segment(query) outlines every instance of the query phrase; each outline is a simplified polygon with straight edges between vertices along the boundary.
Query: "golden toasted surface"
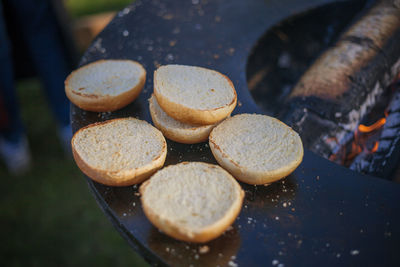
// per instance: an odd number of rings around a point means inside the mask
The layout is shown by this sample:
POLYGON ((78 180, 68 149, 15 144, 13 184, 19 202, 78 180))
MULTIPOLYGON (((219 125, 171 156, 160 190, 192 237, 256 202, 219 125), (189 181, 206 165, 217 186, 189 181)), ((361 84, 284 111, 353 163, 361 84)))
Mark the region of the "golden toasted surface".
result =
POLYGON ((166 143, 162 133, 148 123, 134 118, 126 118, 107 121, 103 123, 94 124, 80 130, 75 134, 72 140, 72 145, 75 158, 84 172, 89 169, 91 171, 87 175, 95 180, 97 176, 104 176, 115 180, 116 184, 120 180, 124 181, 128 179, 132 179, 144 173, 154 171, 163 165, 166 155, 166 143))
POLYGON ((209 140, 211 149, 218 162, 229 171, 237 178, 248 183, 267 183, 282 178, 287 175, 296 168, 301 161, 303 156, 303 148, 301 140, 298 134, 285 124, 274 118, 265 115, 249 114, 241 114, 227 119, 212 130, 209 140))
POLYGON ((83 109, 91 111, 112 111, 123 107, 132 102, 140 93, 144 85, 146 76, 146 71, 139 62, 128 60, 100 60, 84 66, 72 72, 67 78, 65 82, 65 91, 68 98, 76 105, 83 109))
POLYGON ((231 82, 227 77, 216 71, 200 67, 180 65, 166 65, 160 67, 155 73, 154 79, 157 86, 157 90, 167 98, 175 102, 194 109, 207 110, 223 107, 230 104, 235 97, 234 89, 231 82))
POLYGON ((159 171, 143 184, 140 189, 142 196, 141 200, 147 217, 159 228, 166 233, 176 238, 194 242, 205 242, 205 239, 214 238, 221 234, 233 221, 240 210, 244 194, 239 185, 231 175, 220 167, 215 165, 198 162, 187 162, 169 166, 159 171))
POLYGON ((157 69, 154 74, 154 93, 161 108, 171 117, 179 121, 190 124, 210 125, 218 122, 229 116, 235 107, 237 102, 237 98, 235 89, 230 79, 224 75, 216 71, 200 67, 179 65, 165 65, 157 69))
POLYGON ((215 125, 195 125, 181 122, 171 117, 163 111, 154 95, 153 94, 149 100, 149 106, 150 112, 154 125, 168 138, 174 141, 182 143, 192 144, 202 142, 208 139, 209 134, 215 125))

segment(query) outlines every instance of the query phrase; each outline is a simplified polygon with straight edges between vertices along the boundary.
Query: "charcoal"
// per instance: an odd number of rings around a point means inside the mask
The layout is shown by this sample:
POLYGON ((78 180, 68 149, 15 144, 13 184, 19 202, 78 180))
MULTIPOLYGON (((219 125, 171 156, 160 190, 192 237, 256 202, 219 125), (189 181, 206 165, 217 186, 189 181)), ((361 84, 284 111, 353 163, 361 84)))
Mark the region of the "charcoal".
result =
POLYGON ((399 165, 400 157, 400 111, 392 112, 395 110, 400 110, 400 87, 399 85, 388 108, 389 112, 379 140, 379 145, 377 150, 375 153, 367 155, 360 154, 353 162, 350 168, 357 171, 367 174, 387 179, 391 179, 393 173, 399 165))
POLYGON ((349 168, 358 172, 365 173, 365 174, 367 173, 371 163, 369 158, 367 154, 360 153, 356 158, 353 163, 349 168))
POLYGON ((379 177, 387 179, 391 179, 393 173, 396 169, 400 160, 400 135, 399 137, 394 138, 391 145, 388 150, 384 153, 380 153, 374 156, 369 166, 368 174, 379 177))
POLYGON ((382 146, 382 142, 384 142, 386 140, 390 140, 395 137, 398 133, 398 129, 394 128, 390 128, 386 127, 385 131, 382 132, 381 135, 380 139, 382 140, 380 144, 380 146, 382 146))
POLYGON ((387 122, 386 123, 388 128, 396 129, 400 127, 400 121, 392 119, 392 118, 396 118, 393 116, 388 116, 387 122))
MULTIPOLYGON (((396 136, 391 136, 393 137, 389 140, 383 140, 379 141, 379 146, 377 151, 375 152, 378 154, 384 155, 390 149, 392 145, 393 139, 396 136)), ((386 130, 382 131, 385 132, 385 131, 386 130)))

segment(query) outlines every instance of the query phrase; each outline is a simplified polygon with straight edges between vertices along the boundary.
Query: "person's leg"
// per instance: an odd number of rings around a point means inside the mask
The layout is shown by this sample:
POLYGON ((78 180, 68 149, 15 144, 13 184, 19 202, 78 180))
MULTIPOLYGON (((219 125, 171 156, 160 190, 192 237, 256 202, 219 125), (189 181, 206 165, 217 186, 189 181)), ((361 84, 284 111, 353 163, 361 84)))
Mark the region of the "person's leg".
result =
POLYGON ((64 81, 69 72, 66 55, 61 42, 60 34, 56 25, 56 21, 53 13, 48 1, 22 0, 12 0, 11 2, 15 9, 17 17, 22 27, 22 33, 27 42, 28 48, 36 69, 42 80, 45 88, 49 104, 60 126, 65 126, 69 124, 69 103, 64 91, 64 81))
POLYGON ((17 142, 23 132, 23 128, 19 110, 19 106, 16 94, 14 81, 13 64, 11 54, 11 47, 6 30, 1 1, 0 3, 0 115, 1 119, 0 130, 3 137, 12 142, 17 142))
POLYGON ((10 43, 6 30, 2 7, 2 3, 0 1, 0 156, 6 164, 9 171, 15 174, 19 174, 27 170, 30 164, 30 154, 26 137, 23 128, 22 121, 20 116, 19 107, 16 95, 14 80, 13 66, 10 43))
POLYGON ((37 71, 43 83, 48 101, 50 107, 57 121, 59 136, 65 151, 70 153, 70 141, 72 134, 70 123, 69 106, 70 104, 65 94, 64 87, 64 81, 69 72, 66 52, 63 47, 59 30, 57 27, 57 22, 52 9, 47 1, 23 0, 10 0, 15 9, 17 18, 21 24, 23 36, 27 43, 30 55, 37 71))

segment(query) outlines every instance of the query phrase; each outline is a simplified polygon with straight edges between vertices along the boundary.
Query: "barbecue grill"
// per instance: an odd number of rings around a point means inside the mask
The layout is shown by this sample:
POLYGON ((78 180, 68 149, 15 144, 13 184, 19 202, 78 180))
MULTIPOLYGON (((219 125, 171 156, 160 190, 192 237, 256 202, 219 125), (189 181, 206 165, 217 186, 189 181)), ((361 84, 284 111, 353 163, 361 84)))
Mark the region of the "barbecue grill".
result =
MULTIPOLYGON (((355 266, 371 265, 380 266, 399 266, 400 256, 397 250, 400 243, 400 186, 392 182, 361 174, 331 162, 306 149, 303 162, 295 172, 286 178, 267 186, 254 186, 241 184, 245 192, 245 199, 239 216, 230 229, 220 237, 205 244, 191 244, 175 240, 158 231, 146 218, 141 207, 138 186, 116 188, 102 185, 87 178, 88 185, 99 205, 118 231, 136 251, 152 264, 157 265, 274 266, 346 265, 355 266)), ((137 100, 119 111, 99 113, 84 111, 73 105, 71 111, 73 131, 92 123, 114 118, 132 116, 151 122, 147 101, 153 90, 153 72, 160 65, 175 63, 200 66, 217 70, 229 76, 235 86, 238 96, 238 105, 234 113, 269 113, 261 107, 262 99, 254 100, 248 88, 246 73, 248 58, 254 46, 267 30, 289 17, 312 10, 315 14, 329 11, 331 7, 339 10, 361 1, 295 0, 264 1, 260 0, 202 1, 142 1, 138 0, 121 11, 97 37, 82 58, 81 65, 101 59, 130 59, 139 61, 146 68, 148 75, 145 87, 137 100)), ((167 165, 185 161, 202 161, 216 164, 207 143, 188 145, 168 141, 167 165)))

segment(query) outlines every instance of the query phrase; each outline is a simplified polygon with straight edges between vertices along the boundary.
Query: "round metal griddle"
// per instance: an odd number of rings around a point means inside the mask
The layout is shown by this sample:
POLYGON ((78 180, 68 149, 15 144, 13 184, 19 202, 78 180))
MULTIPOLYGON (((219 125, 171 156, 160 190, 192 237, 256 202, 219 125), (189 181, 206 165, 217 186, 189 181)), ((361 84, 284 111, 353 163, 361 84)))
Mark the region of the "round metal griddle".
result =
MULTIPOLYGON (((118 188, 105 186, 88 179, 88 184, 99 205, 115 227, 136 251, 152 264, 186 266, 194 265, 231 266, 265 266, 283 264, 287 266, 334 265, 400 265, 400 255, 397 251, 400 243, 400 185, 359 174, 332 163, 306 150, 304 160, 295 172, 283 180, 268 186, 253 186, 241 184, 246 194, 242 211, 230 230, 215 240, 203 245, 187 243, 175 240, 158 231, 145 217, 141 207, 138 186, 118 188), (208 252, 202 254, 198 248, 208 245, 208 252)), ((127 107, 113 113, 97 113, 84 111, 72 105, 71 114, 73 131, 92 123, 120 117, 132 116, 151 122, 147 100, 152 92, 153 71, 160 65, 174 63, 201 66, 217 70, 229 76, 235 85, 238 95, 238 106, 233 113, 264 113, 254 102, 247 87, 246 78, 246 62, 252 48, 265 31, 291 15, 334 2, 326 0, 287 0, 173 1, 137 1, 120 12, 94 41, 81 60, 82 65, 101 59, 133 59, 143 64, 147 71, 147 79, 145 87, 139 98, 127 107)), ((200 161, 216 163, 207 144, 186 145, 168 141, 168 151, 166 165, 187 161, 200 161)))

